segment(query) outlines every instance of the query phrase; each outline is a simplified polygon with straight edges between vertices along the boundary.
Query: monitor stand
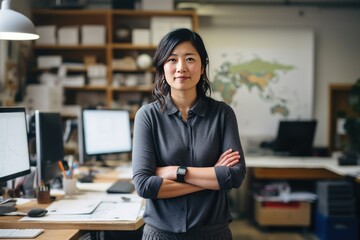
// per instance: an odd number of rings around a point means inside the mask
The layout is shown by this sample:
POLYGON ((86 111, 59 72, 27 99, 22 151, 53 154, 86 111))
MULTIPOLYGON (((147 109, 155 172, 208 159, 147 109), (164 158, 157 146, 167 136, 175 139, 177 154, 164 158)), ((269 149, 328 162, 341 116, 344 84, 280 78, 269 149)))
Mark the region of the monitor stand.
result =
POLYGON ((97 156, 96 157, 96 162, 100 164, 97 166, 102 167, 106 167, 106 168, 110 167, 105 161, 103 157, 99 155, 97 156))

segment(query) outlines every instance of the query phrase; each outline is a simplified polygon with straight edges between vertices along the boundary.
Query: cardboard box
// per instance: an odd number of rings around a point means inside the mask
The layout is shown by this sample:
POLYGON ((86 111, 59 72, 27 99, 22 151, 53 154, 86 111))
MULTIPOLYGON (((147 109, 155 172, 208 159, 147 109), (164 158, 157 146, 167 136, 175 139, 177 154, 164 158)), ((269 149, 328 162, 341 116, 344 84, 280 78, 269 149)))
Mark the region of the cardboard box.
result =
POLYGON ((81 41, 82 45, 101 45, 105 44, 106 38, 106 30, 104 25, 83 25, 81 28, 81 41))
POLYGON ((290 202, 286 203, 282 202, 259 201, 255 200, 255 219, 257 223, 261 226, 310 226, 311 202, 290 202))
POLYGON ((35 44, 38 45, 56 45, 57 42, 56 37, 56 26, 54 25, 45 25, 41 26, 36 26, 36 33, 41 37, 35 41, 35 44))
POLYGON ((158 10, 169 11, 174 10, 174 0, 143 0, 141 1, 142 5, 141 6, 142 10, 158 10))
POLYGON ((68 26, 66 27, 62 27, 58 29, 58 44, 61 45, 78 45, 79 43, 79 30, 77 26, 68 26))
POLYGON ((137 45, 149 45, 150 43, 150 30, 148 29, 133 29, 132 32, 132 44, 137 45))

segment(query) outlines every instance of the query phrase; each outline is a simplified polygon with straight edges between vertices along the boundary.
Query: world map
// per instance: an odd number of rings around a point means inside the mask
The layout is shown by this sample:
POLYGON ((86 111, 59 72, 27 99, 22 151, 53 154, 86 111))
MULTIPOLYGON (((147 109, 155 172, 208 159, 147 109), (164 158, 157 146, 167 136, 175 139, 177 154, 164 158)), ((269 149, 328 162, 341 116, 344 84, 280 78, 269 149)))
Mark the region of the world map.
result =
MULTIPOLYGON (((288 99, 281 95, 274 89, 279 81, 287 80, 281 78, 280 73, 286 73, 295 69, 295 66, 283 64, 275 61, 267 61, 260 58, 256 58, 242 62, 234 62, 226 60, 216 69, 214 79, 212 83, 213 91, 219 93, 223 101, 230 105, 237 106, 237 100, 235 96, 240 88, 244 88, 251 93, 254 92, 261 100, 270 104, 269 111, 271 115, 279 115, 283 117, 289 116, 291 110, 288 99)), ((226 54, 223 54, 222 58, 226 58, 226 54)))
POLYGON ((231 28, 223 28, 219 26, 215 34, 212 28, 204 32, 207 42, 209 58, 209 78, 211 82, 212 91, 211 96, 215 99, 227 103, 235 111, 240 136, 246 140, 242 141, 249 146, 256 140, 270 139, 276 136, 280 120, 294 120, 309 119, 313 117, 314 79, 314 34, 312 30, 306 29, 291 30, 285 29, 239 28, 235 31, 231 28), (226 36, 219 42, 219 35, 226 36))

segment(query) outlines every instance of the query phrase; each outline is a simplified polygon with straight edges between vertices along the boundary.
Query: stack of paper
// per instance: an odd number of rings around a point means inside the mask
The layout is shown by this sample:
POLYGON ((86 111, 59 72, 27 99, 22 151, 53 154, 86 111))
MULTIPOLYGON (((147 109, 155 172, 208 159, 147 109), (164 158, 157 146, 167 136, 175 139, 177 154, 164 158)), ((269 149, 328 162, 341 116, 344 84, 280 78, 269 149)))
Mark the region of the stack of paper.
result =
POLYGON ((81 87, 85 86, 85 76, 83 75, 78 75, 76 76, 68 76, 64 78, 61 79, 60 82, 61 85, 67 87, 81 87))
POLYGON ((38 56, 37 59, 37 64, 38 68, 46 68, 59 67, 62 63, 62 56, 58 55, 49 55, 45 56, 38 56))

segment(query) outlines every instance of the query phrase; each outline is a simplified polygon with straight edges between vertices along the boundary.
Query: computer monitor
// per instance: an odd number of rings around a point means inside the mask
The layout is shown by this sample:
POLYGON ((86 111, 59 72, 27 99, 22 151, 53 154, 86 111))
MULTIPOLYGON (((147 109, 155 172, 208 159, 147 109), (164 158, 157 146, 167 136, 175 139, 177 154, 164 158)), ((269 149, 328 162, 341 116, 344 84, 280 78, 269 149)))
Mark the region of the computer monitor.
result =
MULTIPOLYGON (((26 115, 25 108, 5 108, 1 107, 0 110, 0 182, 5 182, 30 173, 30 161, 28 145, 27 132, 27 128, 26 115)), ((11 212, 16 210, 16 208, 0 206, 0 213, 11 212)))
POLYGON ((49 185, 55 178, 61 177, 62 173, 58 165, 58 162, 64 160, 64 153, 63 130, 62 119, 60 113, 56 112, 42 112, 37 110, 35 113, 35 127, 36 149, 37 168, 38 180, 38 184, 42 184, 49 185))
POLYGON ((284 155, 295 156, 311 156, 313 151, 313 143, 317 124, 317 120, 295 120, 291 121, 287 120, 281 120, 279 124, 277 135, 274 144, 273 149, 275 153, 279 153, 284 155))
POLYGON ((130 119, 129 112, 125 110, 115 109, 82 109, 82 119, 81 123, 83 135, 84 155, 88 157, 91 156, 95 156, 99 157, 105 155, 111 154, 128 153, 132 150, 131 134, 130 119))

